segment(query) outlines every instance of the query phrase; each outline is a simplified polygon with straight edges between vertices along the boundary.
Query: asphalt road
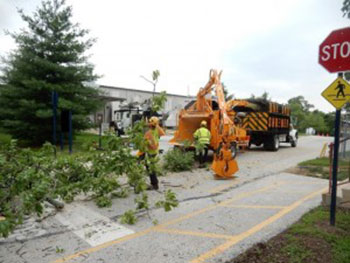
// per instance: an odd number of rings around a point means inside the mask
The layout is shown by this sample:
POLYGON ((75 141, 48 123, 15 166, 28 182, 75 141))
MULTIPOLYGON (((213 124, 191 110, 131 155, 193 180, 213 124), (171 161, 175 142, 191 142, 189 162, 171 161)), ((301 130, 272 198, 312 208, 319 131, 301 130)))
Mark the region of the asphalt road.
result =
MULTIPOLYGON (((91 201, 77 200, 72 204, 66 205, 64 211, 49 216, 41 222, 37 222, 33 219, 28 219, 25 224, 6 240, 0 240, 0 262, 151 262, 222 262, 235 256, 257 242, 265 240, 281 232, 298 219, 306 212, 319 204, 321 199, 321 192, 325 190, 328 184, 326 180, 305 177, 284 172, 287 168, 295 166, 298 162, 317 157, 324 143, 331 141, 331 138, 312 136, 301 137, 297 147, 284 146, 277 152, 267 152, 258 147, 238 155, 237 159, 240 170, 234 180, 214 180, 211 172, 205 169, 167 175, 161 178, 160 191, 149 192, 149 198, 151 202, 162 198, 164 190, 171 189, 176 193, 180 203, 179 207, 169 212, 152 207, 149 213, 141 212, 138 216, 138 222, 132 226, 119 224, 118 219, 124 212, 134 206, 133 200, 136 196, 131 195, 125 199, 114 199, 112 208, 99 209, 91 201), (153 224, 156 219, 158 224, 153 224)), ((161 148, 169 148, 164 137, 161 142, 161 148)))

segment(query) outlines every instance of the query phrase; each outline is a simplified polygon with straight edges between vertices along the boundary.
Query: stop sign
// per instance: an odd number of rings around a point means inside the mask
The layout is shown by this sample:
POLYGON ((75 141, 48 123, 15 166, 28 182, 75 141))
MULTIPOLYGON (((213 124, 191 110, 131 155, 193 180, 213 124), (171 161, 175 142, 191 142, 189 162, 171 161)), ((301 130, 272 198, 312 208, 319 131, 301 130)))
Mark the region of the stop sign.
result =
POLYGON ((331 32, 327 38, 322 42, 319 48, 319 63, 331 73, 337 72, 350 71, 350 27, 337 30, 331 32))

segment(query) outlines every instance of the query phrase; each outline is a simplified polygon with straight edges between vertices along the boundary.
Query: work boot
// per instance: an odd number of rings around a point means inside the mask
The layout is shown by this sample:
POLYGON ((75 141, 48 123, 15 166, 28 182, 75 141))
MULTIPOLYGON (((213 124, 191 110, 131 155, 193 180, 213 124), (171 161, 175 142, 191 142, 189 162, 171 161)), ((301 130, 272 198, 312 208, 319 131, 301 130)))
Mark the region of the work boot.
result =
POLYGON ((157 185, 148 185, 146 189, 146 190, 150 190, 148 191, 153 190, 158 190, 159 188, 159 186, 157 185))

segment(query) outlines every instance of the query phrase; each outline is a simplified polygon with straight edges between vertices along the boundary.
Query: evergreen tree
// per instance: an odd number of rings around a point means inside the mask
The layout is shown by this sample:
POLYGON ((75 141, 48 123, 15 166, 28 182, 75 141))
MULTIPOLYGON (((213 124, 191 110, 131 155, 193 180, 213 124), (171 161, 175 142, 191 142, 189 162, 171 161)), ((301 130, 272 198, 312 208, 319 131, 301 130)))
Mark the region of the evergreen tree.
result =
POLYGON ((0 86, 0 125, 16 138, 31 140, 31 144, 39 144, 45 141, 51 141, 52 127, 52 92, 57 91, 59 95, 58 112, 65 109, 73 112, 73 127, 75 131, 85 129, 89 127, 87 116, 98 109, 101 105, 98 99, 98 91, 92 87, 88 87, 87 83, 94 81, 99 77, 93 73, 94 66, 88 62, 88 57, 84 54, 93 44, 96 40, 87 38, 88 30, 80 29, 78 24, 74 24, 71 20, 72 16, 72 7, 66 5, 64 0, 49 0, 43 2, 33 15, 29 16, 19 10, 20 17, 27 23, 27 29, 23 29, 18 33, 8 33, 15 41, 17 45, 16 50, 12 51, 7 58, 3 58, 3 64, 1 80, 3 85, 0 86))

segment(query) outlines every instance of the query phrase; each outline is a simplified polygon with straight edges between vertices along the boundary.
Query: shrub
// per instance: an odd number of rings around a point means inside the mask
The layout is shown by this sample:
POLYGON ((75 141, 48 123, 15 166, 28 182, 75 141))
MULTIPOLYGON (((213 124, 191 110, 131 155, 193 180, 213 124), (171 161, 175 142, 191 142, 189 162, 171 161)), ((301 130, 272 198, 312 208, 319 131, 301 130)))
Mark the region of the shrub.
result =
POLYGON ((192 152, 187 152, 183 150, 176 148, 175 149, 168 151, 164 156, 164 167, 165 169, 173 172, 177 172, 191 170, 194 164, 194 153, 192 152))

